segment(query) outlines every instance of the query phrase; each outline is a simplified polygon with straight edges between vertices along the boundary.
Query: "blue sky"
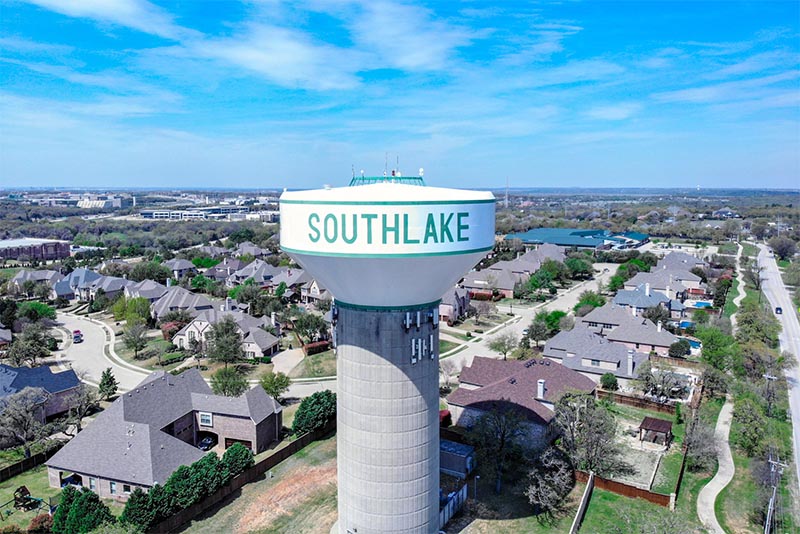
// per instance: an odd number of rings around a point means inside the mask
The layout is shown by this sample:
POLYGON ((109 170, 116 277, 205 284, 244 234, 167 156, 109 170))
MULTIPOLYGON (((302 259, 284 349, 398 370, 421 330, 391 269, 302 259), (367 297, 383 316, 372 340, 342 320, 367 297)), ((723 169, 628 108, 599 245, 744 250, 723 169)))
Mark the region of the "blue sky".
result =
POLYGON ((293 2, 269 1, 0 0, 0 186, 314 187, 348 182, 352 166, 371 175, 382 174, 386 155, 408 175, 423 166, 428 185, 475 187, 533 187, 678 186, 799 188, 800 179, 800 2, 781 2, 411 2, 338 0, 293 2))

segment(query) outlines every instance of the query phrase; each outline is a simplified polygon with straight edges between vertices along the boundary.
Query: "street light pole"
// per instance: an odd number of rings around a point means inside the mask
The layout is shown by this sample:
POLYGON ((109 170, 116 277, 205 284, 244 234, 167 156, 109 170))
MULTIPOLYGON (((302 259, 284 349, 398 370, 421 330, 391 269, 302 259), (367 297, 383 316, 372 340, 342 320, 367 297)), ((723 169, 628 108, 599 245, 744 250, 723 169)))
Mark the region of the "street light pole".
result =
POLYGON ((478 481, 480 480, 480 476, 478 475, 476 475, 474 481, 474 499, 477 500, 477 495, 478 481))

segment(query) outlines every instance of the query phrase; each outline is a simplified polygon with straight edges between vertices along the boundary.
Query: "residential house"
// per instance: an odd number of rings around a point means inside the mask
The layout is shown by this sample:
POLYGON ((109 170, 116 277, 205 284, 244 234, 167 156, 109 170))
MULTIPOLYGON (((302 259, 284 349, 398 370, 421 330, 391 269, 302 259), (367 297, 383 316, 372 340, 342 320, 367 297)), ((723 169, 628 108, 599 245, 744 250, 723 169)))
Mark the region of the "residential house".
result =
POLYGON ((152 280, 143 280, 143 281, 129 285, 124 287, 124 294, 127 299, 138 298, 145 298, 152 304, 163 296, 167 291, 167 287, 159 283, 152 280))
POLYGON ((294 268, 284 268, 280 273, 272 277, 269 283, 269 288, 273 293, 281 284, 285 284, 286 291, 281 297, 287 300, 299 300, 302 286, 311 281, 312 277, 302 269, 294 268))
POLYGON ((191 261, 184 259, 179 259, 175 258, 164 262, 163 265, 169 269, 172 273, 172 277, 178 280, 186 276, 198 273, 197 269, 191 261))
POLYGON ((497 291, 507 298, 513 298, 513 291, 517 283, 525 283, 541 266, 547 259, 562 262, 566 259, 562 248, 555 245, 545 243, 521 255, 516 259, 508 261, 500 261, 482 270, 468 273, 460 285, 470 291, 487 293, 497 291))
POLYGON ((708 267, 708 263, 704 260, 696 256, 684 252, 676 251, 672 251, 659 260, 656 266, 653 270, 665 268, 689 271, 694 268, 697 267, 704 269, 708 267))
POLYGON ((724 207, 719 209, 712 212, 712 217, 715 218, 727 219, 734 218, 739 218, 741 217, 738 213, 734 211, 729 207, 724 207))
POLYGON ((201 312, 213 309, 213 303, 204 295, 191 292, 179 286, 172 286, 167 288, 165 293, 151 305, 151 315, 158 322, 167 314, 174 311, 187 311, 190 315, 195 316, 201 312))
POLYGON ((0 351, 6 350, 13 340, 13 336, 11 330, 7 328, 0 322, 0 351))
POLYGON ((640 350, 657 353, 664 356, 668 355, 669 346, 678 340, 676 336, 663 329, 661 324, 655 325, 652 321, 636 315, 636 309, 617 306, 612 303, 608 303, 603 306, 595 309, 584 317, 580 317, 576 326, 582 325, 601 336, 605 337, 609 340, 624 344, 630 349, 640 350))
POLYGON ((198 342, 200 350, 206 350, 212 326, 225 317, 231 317, 237 325, 242 342, 242 347, 247 358, 259 358, 277 353, 280 349, 280 339, 264 328, 276 329, 279 335, 279 325, 273 323, 271 319, 265 317, 257 318, 239 311, 210 309, 199 313, 192 322, 188 324, 175 334, 172 340, 173 344, 181 348, 189 347, 198 342))
POLYGON ((69 300, 73 300, 77 299, 81 300, 88 301, 88 288, 91 283, 102 277, 102 275, 90 270, 83 268, 77 268, 53 285, 52 294, 53 298, 63 298, 69 300), (86 290, 86 294, 81 290, 86 290))
POLYGON ((0 405, 4 398, 19 392, 26 388, 41 388, 46 394, 42 411, 40 415, 43 420, 62 414, 72 407, 74 396, 81 383, 74 370, 69 370, 53 373, 50 367, 45 365, 36 367, 14 367, 0 363, 0 405))
POLYGON ((201 255, 212 258, 215 258, 226 255, 229 251, 228 249, 222 247, 214 246, 202 246, 197 249, 201 255))
POLYGON ((63 275, 57 271, 47 270, 31 270, 23 269, 16 273, 10 280, 10 284, 15 293, 24 294, 24 282, 31 281, 37 284, 45 284, 51 288, 59 281, 63 279, 63 275))
POLYGON ((320 284, 319 280, 313 279, 300 286, 300 297, 302 302, 316 305, 321 301, 329 301, 333 298, 328 290, 320 284))
POLYGON ((450 324, 456 321, 462 320, 467 315, 470 304, 470 297, 469 292, 466 288, 454 287, 447 291, 442 297, 439 306, 439 319, 450 324))
POLYGON ((579 323, 571 330, 563 330, 547 341, 543 350, 543 356, 576 371, 598 383, 602 375, 610 372, 616 376, 621 387, 627 387, 630 380, 638 376, 640 365, 649 360, 649 354, 631 349, 623 344, 613 342, 599 335, 585 325, 579 323))
POLYGON ((685 314, 685 307, 681 301, 669 298, 663 293, 651 290, 649 283, 637 287, 632 290, 619 290, 614 297, 612 301, 615 306, 632 309, 634 313, 638 316, 649 308, 659 306, 669 311, 672 318, 677 319, 683 318, 685 314))
MULTIPOLYGON (((675 271, 662 269, 651 272, 640 272, 624 283, 623 289, 628 290, 634 290, 642 285, 649 284, 652 291, 656 291, 662 293, 670 299, 682 301, 686 299, 688 295, 688 287, 675 277, 675 271)), ((682 273, 691 274, 686 271, 681 271, 682 273)))
POLYGON ((555 403, 566 393, 578 392, 589 395, 594 392, 595 384, 592 380, 569 368, 546 359, 534 359, 526 361, 507 361, 483 357, 475 357, 470 366, 462 368, 459 388, 446 398, 455 424, 464 427, 471 427, 477 418, 494 409, 505 406, 519 411, 526 421, 526 446, 535 449, 546 447, 555 436, 555 429, 550 425, 555 415, 554 410, 555 403))
POLYGON ((135 282, 122 278, 111 276, 103 276, 91 283, 88 288, 88 294, 89 300, 93 301, 97 296, 98 292, 102 290, 108 299, 113 300, 123 293, 126 287, 134 285, 135 282))
POLYGON ((281 273, 281 269, 270 264, 262 260, 258 259, 231 273, 226 279, 226 284, 230 287, 234 287, 243 283, 249 279, 253 279, 255 284, 261 287, 268 287, 272 278, 281 273))
POLYGON ((160 371, 151 374, 133 390, 123 394, 51 458, 46 462, 50 487, 61 487, 66 479, 92 490, 102 497, 124 500, 138 487, 147 490, 157 483, 163 484, 180 465, 188 465, 202 458, 206 454, 195 446, 205 437, 216 437, 219 451, 241 442, 255 453, 261 453, 280 438, 283 408, 257 385, 239 397, 215 396, 197 369, 189 369, 176 376, 160 371))
POLYGON ((241 269, 248 264, 238 259, 225 257, 220 263, 213 267, 206 269, 203 273, 203 275, 217 282, 223 283, 235 272, 241 269))
POLYGON ((272 253, 267 249, 263 249, 259 247, 251 242, 246 241, 241 243, 240 243, 233 253, 234 257, 239 257, 247 255, 253 256, 255 258, 259 258, 266 257, 272 253))

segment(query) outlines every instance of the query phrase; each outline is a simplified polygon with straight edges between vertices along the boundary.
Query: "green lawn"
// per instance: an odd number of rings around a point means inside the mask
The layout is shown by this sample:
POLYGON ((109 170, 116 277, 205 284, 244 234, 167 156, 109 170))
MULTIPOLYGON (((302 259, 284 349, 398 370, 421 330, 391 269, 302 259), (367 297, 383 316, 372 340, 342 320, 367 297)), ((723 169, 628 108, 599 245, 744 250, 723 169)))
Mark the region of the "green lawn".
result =
POLYGON ((752 244, 748 243, 742 243, 743 247, 742 254, 746 256, 753 257, 757 257, 759 251, 758 247, 752 244))
POLYGON ((672 447, 669 453, 662 458, 657 471, 651 491, 662 494, 668 495, 675 491, 675 487, 677 483, 680 471, 683 455, 679 447, 672 447))
MULTIPOLYGON (((7 449, 0 451, 0 469, 1 469, 21 461, 25 459, 24 450, 22 447, 15 447, 13 448, 7 449)), ((40 452, 47 450, 50 444, 43 442, 39 442, 31 445, 31 454, 34 455, 40 452)))
POLYGON ((779 267, 779 268, 783 269, 787 268, 790 264, 790 261, 788 260, 777 260, 777 264, 779 267))
POLYGON ((725 255, 736 255, 738 251, 738 246, 734 243, 725 243, 718 246, 718 253, 725 255))
POLYGON ((673 423, 672 430, 674 436, 673 447, 679 447, 683 440, 685 429, 685 419, 689 417, 688 408, 683 408, 683 414, 684 422, 678 425, 674 421, 674 415, 618 404, 612 404, 610 411, 620 418, 624 419, 629 422, 639 424, 643 418, 647 416, 670 421, 673 423))
MULTIPOLYGON (((125 347, 123 336, 117 335, 114 349, 117 355, 127 362, 151 370, 171 370, 178 366, 180 362, 163 367, 158 365, 159 360, 157 356, 153 356, 145 359, 135 359, 133 351, 125 347)), ((140 351, 139 355, 150 353, 160 353, 162 359, 176 355, 179 353, 167 353, 166 350, 173 345, 170 341, 164 340, 161 335, 160 331, 154 330, 149 333, 148 343, 145 349, 140 351)))
POLYGON ((299 364, 290 371, 289 376, 293 378, 313 378, 329 376, 336 376, 336 358, 332 349, 324 352, 304 357, 299 364))
MULTIPOLYGON (((17 476, 0 483, 0 505, 4 505, 0 509, 5 521, 0 522, 0 528, 10 525, 16 525, 22 527, 27 527, 33 517, 41 513, 47 513, 48 509, 44 508, 38 512, 34 510, 30 511, 18 510, 13 507, 13 503, 5 504, 13 500, 13 496, 16 489, 21 486, 26 486, 32 497, 43 499, 46 506, 49 505, 49 499, 60 494, 60 488, 50 488, 46 465, 41 465, 17 476)), ((103 499, 114 515, 119 516, 122 512, 124 505, 109 499, 103 499)))
POLYGON ((580 532, 588 534, 610 533, 621 534, 638 534, 643 531, 638 529, 639 517, 649 517, 667 514, 671 513, 668 508, 662 507, 641 499, 628 498, 605 490, 595 489, 592 494, 580 532))
POLYGON ((439 353, 441 354, 449 351, 455 348, 460 345, 452 341, 444 340, 439 339, 439 353))
POLYGON ((467 336, 464 332, 452 329, 447 328, 447 329, 443 328, 441 333, 446 333, 446 334, 460 339, 464 341, 468 341, 472 338, 467 337, 467 336))
POLYGON ((726 317, 730 317, 732 315, 737 311, 737 307, 733 301, 738 295, 739 288, 742 282, 737 278, 733 278, 733 284, 730 289, 726 296, 726 300, 723 313, 726 317))
POLYGON ((733 449, 733 456, 736 472, 734 478, 718 496, 715 505, 716 516, 723 529, 727 532, 734 532, 743 534, 748 533, 756 534, 763 531, 763 527, 752 524, 748 517, 756 500, 756 486, 753 482, 750 473, 750 466, 751 460, 733 449))

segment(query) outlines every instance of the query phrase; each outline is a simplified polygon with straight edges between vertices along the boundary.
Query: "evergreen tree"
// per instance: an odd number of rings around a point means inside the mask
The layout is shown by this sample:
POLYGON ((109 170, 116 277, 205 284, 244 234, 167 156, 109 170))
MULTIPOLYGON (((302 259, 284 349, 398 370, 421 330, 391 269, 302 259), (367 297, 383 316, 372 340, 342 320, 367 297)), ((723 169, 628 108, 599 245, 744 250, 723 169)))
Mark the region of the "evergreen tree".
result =
POLYGON ((78 496, 78 492, 73 486, 67 485, 62 490, 59 504, 53 517, 52 533, 57 534, 68 534, 66 527, 66 520, 72 504, 78 496))
POLYGON ((87 533, 104 523, 115 523, 115 518, 111 513, 107 505, 101 501, 98 495, 86 488, 82 488, 71 505, 67 515, 64 532, 69 534, 80 533, 87 533))
POLYGON ((120 519, 124 523, 130 523, 135 525, 144 531, 148 530, 154 523, 154 511, 151 507, 148 495, 142 489, 137 487, 130 495, 120 519))
POLYGON ((118 383, 112 372, 110 367, 104 370, 101 376, 101 380, 99 384, 99 395, 103 400, 107 400, 116 395, 118 388, 118 383))
POLYGON ((299 435, 319 429, 323 427, 331 420, 336 417, 336 394, 329 390, 325 390, 320 392, 316 392, 302 401, 296 413, 292 430, 294 434, 299 435))
POLYGON ((246 447, 239 443, 235 443, 226 450, 223 456, 222 463, 226 466, 231 477, 237 476, 254 465, 254 460, 253 453, 246 447))

